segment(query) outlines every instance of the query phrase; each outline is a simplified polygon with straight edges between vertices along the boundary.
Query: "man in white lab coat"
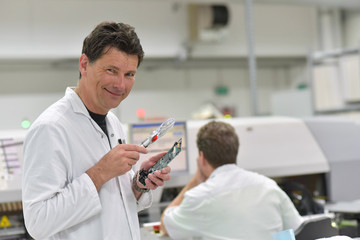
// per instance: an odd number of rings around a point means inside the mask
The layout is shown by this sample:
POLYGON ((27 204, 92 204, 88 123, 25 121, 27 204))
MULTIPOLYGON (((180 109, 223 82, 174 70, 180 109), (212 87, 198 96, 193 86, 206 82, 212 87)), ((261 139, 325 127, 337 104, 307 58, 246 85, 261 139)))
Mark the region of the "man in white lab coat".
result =
MULTIPOLYGON (((138 181, 138 174, 131 171, 141 154, 146 154, 147 150, 141 146, 126 144, 126 134, 121 123, 109 110, 118 106, 129 94, 134 83, 136 71, 144 55, 140 42, 133 27, 122 23, 102 22, 84 39, 82 54, 79 61, 80 79, 76 88, 68 88, 64 97, 44 111, 30 128, 24 144, 23 193, 23 208, 26 227, 31 236, 37 239, 84 239, 88 240, 113 239, 141 239, 137 212, 149 206, 152 201, 150 189, 155 189, 169 179, 170 168, 168 167, 149 175, 145 186, 138 181)), ((142 168, 148 169, 164 154, 159 154, 144 162, 142 168)))
POLYGON ((242 169, 236 165, 239 142, 238 137, 233 127, 225 122, 217 122, 213 121, 200 128, 197 137, 197 146, 199 151, 197 172, 176 198, 172 201, 162 214, 161 228, 164 233, 175 239, 179 239, 195 237, 203 239, 218 239, 257 240, 272 239, 272 234, 288 229, 297 229, 302 222, 302 218, 288 197, 273 180, 259 174, 242 169))

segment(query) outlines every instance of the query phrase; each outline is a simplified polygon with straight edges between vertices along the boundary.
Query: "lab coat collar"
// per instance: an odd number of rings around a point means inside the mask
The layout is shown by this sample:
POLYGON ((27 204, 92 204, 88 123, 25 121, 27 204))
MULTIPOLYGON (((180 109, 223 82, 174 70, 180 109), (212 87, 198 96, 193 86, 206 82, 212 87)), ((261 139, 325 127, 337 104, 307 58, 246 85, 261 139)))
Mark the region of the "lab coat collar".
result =
MULTIPOLYGON (((72 87, 68 87, 66 90, 65 94, 65 98, 69 98, 70 102, 74 112, 83 115, 89 119, 95 129, 101 134, 105 134, 98 124, 92 119, 85 105, 82 101, 81 99, 74 90, 76 88, 72 87)), ((107 127, 112 127, 110 126, 109 126, 109 122, 107 127)), ((114 144, 115 143, 111 143, 109 144, 114 144)), ((112 131, 111 129, 110 132, 112 131)), ((111 149, 111 145, 110 146, 111 149)))
POLYGON ((81 99, 74 90, 76 88, 74 87, 67 87, 65 94, 66 97, 69 98, 73 109, 75 113, 80 113, 86 116, 90 119, 91 119, 90 115, 81 99))

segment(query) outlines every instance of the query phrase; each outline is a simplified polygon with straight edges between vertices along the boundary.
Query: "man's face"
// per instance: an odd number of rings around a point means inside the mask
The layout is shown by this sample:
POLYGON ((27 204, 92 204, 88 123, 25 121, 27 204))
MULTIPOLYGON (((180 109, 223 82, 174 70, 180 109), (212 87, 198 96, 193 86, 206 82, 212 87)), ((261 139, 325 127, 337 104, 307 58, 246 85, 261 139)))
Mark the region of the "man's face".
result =
POLYGON ((137 69, 138 59, 137 55, 129 55, 123 52, 113 48, 111 48, 100 58, 93 63, 90 63, 86 55, 83 54, 80 59, 80 69, 82 76, 78 88, 78 93, 84 103, 89 110, 95 113, 102 114, 106 114, 109 110, 118 106, 129 94, 133 86, 135 79, 135 74, 137 69))

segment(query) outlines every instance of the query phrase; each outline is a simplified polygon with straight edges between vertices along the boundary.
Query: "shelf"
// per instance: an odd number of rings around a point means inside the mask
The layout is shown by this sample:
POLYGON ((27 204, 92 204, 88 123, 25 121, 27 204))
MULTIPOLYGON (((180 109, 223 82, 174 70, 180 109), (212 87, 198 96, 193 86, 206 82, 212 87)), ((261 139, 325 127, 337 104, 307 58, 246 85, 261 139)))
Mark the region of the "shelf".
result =
POLYGON ((350 112, 355 111, 359 111, 360 113, 360 103, 359 103, 355 105, 347 105, 346 107, 335 109, 320 110, 316 110, 315 113, 318 114, 334 114, 350 112))
MULTIPOLYGON (((228 68, 233 68, 248 67, 248 58, 244 56, 242 57, 223 57, 201 58, 193 58, 184 60, 180 60, 176 58, 144 58, 143 62, 141 63, 140 68, 151 69, 161 68, 182 69, 213 69, 221 67, 228 68)), ((1 59, 0 57, 0 69, 4 69, 8 70, 10 68, 26 68, 37 69, 45 67, 72 69, 78 69, 78 58, 43 58, 31 59, 25 58, 1 59)), ((306 64, 306 56, 260 56, 256 58, 257 63, 257 67, 288 67, 306 64)))
POLYGON ((360 111, 360 83, 359 85, 360 71, 359 65, 360 59, 359 48, 354 48, 350 49, 336 49, 329 51, 314 53, 308 60, 308 65, 311 78, 312 91, 314 106, 314 114, 324 114, 328 115, 335 114, 348 113, 354 111, 360 111))

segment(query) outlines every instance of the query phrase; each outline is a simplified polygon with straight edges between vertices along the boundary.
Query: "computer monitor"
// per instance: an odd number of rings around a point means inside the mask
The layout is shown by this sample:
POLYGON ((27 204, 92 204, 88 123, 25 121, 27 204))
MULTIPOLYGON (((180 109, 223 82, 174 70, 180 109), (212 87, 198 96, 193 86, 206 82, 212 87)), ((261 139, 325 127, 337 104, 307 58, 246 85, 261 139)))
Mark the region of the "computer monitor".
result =
MULTIPOLYGON (((154 155, 162 152, 166 152, 173 146, 175 142, 182 138, 182 149, 180 153, 168 164, 171 168, 171 175, 185 174, 188 173, 188 168, 187 145, 186 122, 175 122, 174 126, 163 136, 147 147, 148 150, 148 154, 141 154, 138 163, 134 167, 134 171, 139 170, 140 166, 143 161, 148 159, 154 155)), ((129 141, 130 143, 139 145, 148 137, 150 133, 158 128, 161 124, 161 122, 157 123, 138 123, 129 125, 129 141)))

